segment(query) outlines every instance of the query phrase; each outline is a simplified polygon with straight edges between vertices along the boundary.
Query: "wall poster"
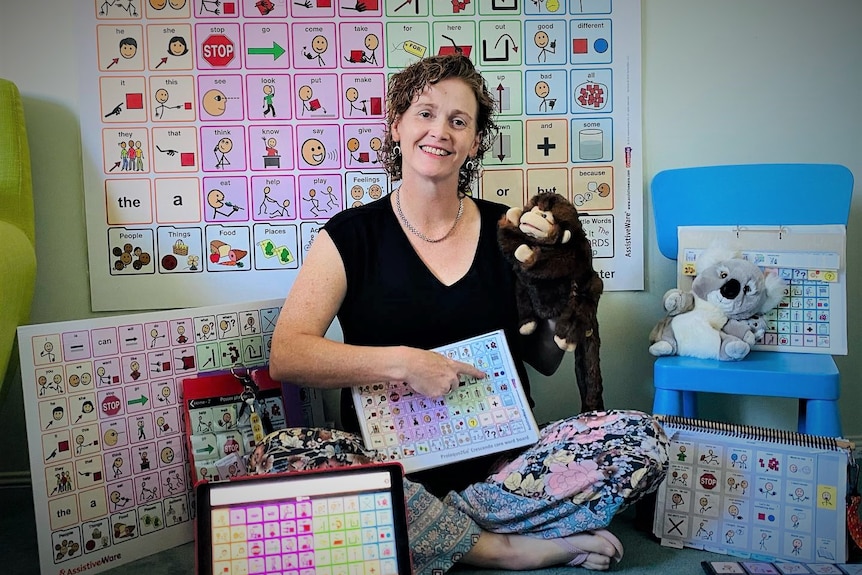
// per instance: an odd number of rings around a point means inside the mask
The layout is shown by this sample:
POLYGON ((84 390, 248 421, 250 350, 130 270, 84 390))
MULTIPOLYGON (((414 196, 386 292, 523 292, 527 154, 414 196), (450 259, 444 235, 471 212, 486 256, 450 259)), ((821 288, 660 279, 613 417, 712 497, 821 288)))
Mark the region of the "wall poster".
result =
POLYGON ((81 116, 92 308, 96 310, 141 310, 203 305, 285 296, 317 231, 335 213, 380 197, 393 189, 378 159, 385 119, 386 83, 391 74, 425 55, 460 52, 471 58, 484 75, 498 100, 500 129, 473 194, 516 206, 538 192, 558 192, 574 202, 581 213, 606 291, 643 289, 640 2, 623 0, 96 0, 82 11, 81 116))

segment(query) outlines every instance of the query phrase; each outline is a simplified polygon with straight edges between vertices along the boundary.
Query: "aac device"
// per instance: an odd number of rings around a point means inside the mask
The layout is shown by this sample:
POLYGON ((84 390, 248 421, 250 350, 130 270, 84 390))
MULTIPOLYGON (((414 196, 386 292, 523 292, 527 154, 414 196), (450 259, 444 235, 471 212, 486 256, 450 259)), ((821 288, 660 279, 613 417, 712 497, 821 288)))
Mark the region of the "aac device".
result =
POLYGON ((411 575, 411 566, 403 485, 403 468, 396 462, 369 465, 245 477, 227 482, 200 482, 196 487, 195 554, 198 575, 212 575, 230 573, 280 574, 285 573, 328 574, 375 573, 379 575, 411 575))

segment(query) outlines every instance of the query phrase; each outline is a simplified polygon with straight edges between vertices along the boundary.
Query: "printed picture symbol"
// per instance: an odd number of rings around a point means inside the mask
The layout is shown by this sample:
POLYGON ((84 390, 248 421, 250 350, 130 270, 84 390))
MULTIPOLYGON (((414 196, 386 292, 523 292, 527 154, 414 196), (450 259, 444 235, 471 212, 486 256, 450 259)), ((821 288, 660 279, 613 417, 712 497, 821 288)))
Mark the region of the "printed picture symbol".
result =
POLYGON ((105 69, 109 69, 120 62, 120 58, 127 60, 134 58, 137 53, 138 47, 136 38, 131 37, 127 37, 120 40, 119 45, 119 50, 120 56, 112 59, 110 64, 105 69))
POLYGON ((264 144, 266 153, 263 157, 263 163, 265 168, 273 167, 278 168, 280 167, 280 161, 281 157, 276 147, 277 143, 276 139, 272 137, 268 138, 262 137, 264 144))
POLYGON ((319 100, 313 97, 313 91, 311 87, 307 85, 304 85, 298 89, 298 95, 302 103, 302 115, 304 115, 307 110, 310 113, 321 111, 323 115, 327 113, 325 108, 321 104, 319 100))
POLYGON ((328 41, 323 35, 316 35, 311 42, 311 51, 308 51, 307 47, 303 46, 302 53, 308 60, 316 60, 319 66, 322 67, 326 65, 322 55, 328 50, 328 41))
POLYGON ((275 4, 270 0, 258 0, 254 5, 257 10, 261 16, 265 16, 274 10, 275 4))
POLYGON ((544 81, 538 81, 533 90, 540 100, 538 108, 538 112, 548 112, 553 110, 556 103, 556 98, 549 98, 550 91, 550 87, 548 83, 544 81))
POLYGON ((226 200, 225 194, 220 189, 213 189, 208 192, 207 197, 207 202, 210 207, 213 208, 213 220, 218 216, 228 218, 238 211, 245 209, 240 206, 238 206, 226 200))
POLYGON ((494 56, 490 56, 488 51, 487 40, 483 39, 482 44, 482 59, 487 62, 508 62, 510 58, 510 47, 513 52, 518 52, 518 47, 511 35, 507 34, 499 36, 492 49, 500 55, 494 56), (504 41, 503 46, 503 50, 501 54, 499 52, 500 43, 504 41))
POLYGON ((541 30, 534 35, 534 44, 540 49, 537 58, 537 62, 542 63, 547 62, 548 54, 556 54, 556 40, 551 40, 548 34, 545 31, 541 30))
POLYGON ((560 8, 560 4, 559 0, 531 0, 533 5, 537 7, 537 11, 541 14, 541 7, 543 2, 544 2, 547 12, 552 13, 558 12, 560 8))
POLYGON ((231 164, 227 156, 233 149, 233 141, 229 138, 225 137, 220 139, 214 149, 214 153, 217 161, 215 167, 217 169, 222 169, 231 164))
POLYGON ((77 554, 80 549, 80 545, 77 541, 73 541, 68 539, 64 539, 54 546, 55 553, 54 558, 55 562, 58 562, 64 559, 72 557, 77 554))
POLYGON ((310 138, 303 143, 301 147, 301 156, 304 162, 310 166, 317 166, 323 163, 327 156, 326 149, 323 142, 315 138, 310 138))
POLYGON ((316 197, 317 193, 315 189, 313 188, 308 191, 308 197, 301 198, 312 206, 308 209, 315 217, 319 217, 318 211, 316 211, 320 209, 319 201, 316 197))
POLYGON ((364 39, 364 46, 370 52, 367 54, 362 50, 350 50, 349 56, 345 56, 345 60, 349 63, 356 64, 367 64, 377 66, 378 64, 376 56, 376 51, 379 46, 379 38, 374 34, 367 34, 364 39))
POLYGON ((245 267, 245 263, 242 261, 246 256, 248 252, 239 248, 235 248, 228 244, 219 240, 212 240, 210 243, 210 262, 217 265, 230 266, 240 268, 245 267))
POLYGON ((286 50, 275 41, 273 41, 271 47, 248 47, 247 52, 248 55, 267 55, 272 56, 272 60, 273 62, 279 59, 282 55, 286 53, 286 50))
POLYGON ((606 85, 596 82, 588 82, 578 86, 575 90, 575 100, 580 107, 591 110, 600 110, 604 108, 606 104, 606 99, 608 88, 606 85))
POLYGON ((405 0, 393 10, 394 12, 398 12, 403 8, 412 4, 414 8, 415 15, 420 15, 420 0, 405 0))
POLYGON ((547 157, 550 155, 550 151, 556 148, 556 144, 550 142, 550 139, 546 136, 545 136, 542 143, 537 144, 536 148, 542 151, 544 156, 547 157))
POLYGON ((100 5, 99 16, 108 16, 111 8, 116 7, 120 10, 124 10, 129 17, 138 17, 138 12, 135 6, 135 0, 103 0, 100 5))
POLYGON ((203 15, 204 11, 210 14, 215 15, 219 15, 221 11, 220 5, 222 0, 200 0, 200 6, 199 15, 203 15))
POLYGON ((144 171, 144 154, 142 148, 142 144, 140 140, 135 141, 130 139, 128 142, 122 141, 117 144, 120 149, 120 160, 115 163, 109 171, 113 171, 119 167, 121 171, 144 171))
POLYGON ((360 146, 360 141, 356 138, 349 138, 346 144, 349 154, 349 163, 377 163, 379 160, 379 152, 382 146, 382 143, 380 139, 375 137, 369 141, 369 146, 372 151, 376 153, 373 160, 369 152, 359 152, 360 146))
MULTIPOLYGON (((54 349, 53 342, 47 341, 43 344, 43 348, 40 352, 40 357, 46 357, 49 362, 53 363, 56 357, 53 351, 54 349)), ((46 379, 42 375, 39 380, 46 379)), ((63 390, 57 390, 61 392, 63 390)))
POLYGON ((127 242, 122 247, 116 246, 112 248, 112 254, 116 259, 113 266, 116 271, 123 271, 129 266, 138 271, 151 262, 151 255, 140 247, 127 242))
POLYGON ((500 132, 498 132, 491 147, 495 157, 501 162, 507 157, 511 156, 511 136, 500 132))
MULTIPOLYGON (((606 197, 610 194, 611 188, 609 184, 604 182, 598 183, 593 181, 587 184, 587 190, 584 194, 576 193, 573 199, 573 203, 578 207, 582 206, 597 197, 606 197)), ((736 463, 735 458, 736 454, 731 456, 733 461, 732 466, 736 463)))
POLYGON ((491 9, 494 11, 519 11, 519 0, 492 0, 491 5, 491 9))
POLYGON ((171 106, 167 105, 170 95, 167 89, 161 88, 155 91, 154 98, 157 104, 155 108, 154 114, 156 118, 164 118, 165 110, 174 109, 181 109, 185 107, 183 104, 180 104, 171 106))
POLYGON ((274 119, 276 117, 276 113, 274 105, 275 89, 271 84, 263 85, 263 94, 264 92, 263 101, 264 107, 263 116, 265 117, 270 113, 274 119))
POLYGON ((469 58, 472 51, 472 46, 468 45, 459 45, 450 37, 446 35, 440 35, 446 40, 451 43, 451 46, 444 45, 439 48, 438 55, 450 55, 459 54, 469 58))
POLYGON ((157 11, 161 11, 167 6, 176 11, 180 10, 184 8, 186 4, 186 0, 149 0, 149 6, 153 9, 157 11))

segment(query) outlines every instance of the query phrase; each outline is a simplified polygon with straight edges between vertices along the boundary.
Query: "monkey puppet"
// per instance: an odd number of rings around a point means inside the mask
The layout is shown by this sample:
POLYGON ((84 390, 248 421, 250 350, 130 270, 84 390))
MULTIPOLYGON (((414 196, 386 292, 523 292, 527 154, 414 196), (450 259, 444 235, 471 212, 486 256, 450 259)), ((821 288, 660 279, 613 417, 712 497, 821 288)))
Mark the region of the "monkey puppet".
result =
POLYGON ((519 330, 522 335, 532 334, 543 320, 549 320, 554 326, 554 341, 561 350, 575 352, 575 373, 580 394, 582 412, 604 409, 602 379, 600 367, 600 341, 597 317, 598 302, 603 290, 603 282, 592 266, 592 248, 583 230, 576 208, 564 197, 554 192, 535 195, 524 208, 510 208, 498 223, 498 240, 505 257, 513 266, 516 276, 516 294, 519 317, 519 330))

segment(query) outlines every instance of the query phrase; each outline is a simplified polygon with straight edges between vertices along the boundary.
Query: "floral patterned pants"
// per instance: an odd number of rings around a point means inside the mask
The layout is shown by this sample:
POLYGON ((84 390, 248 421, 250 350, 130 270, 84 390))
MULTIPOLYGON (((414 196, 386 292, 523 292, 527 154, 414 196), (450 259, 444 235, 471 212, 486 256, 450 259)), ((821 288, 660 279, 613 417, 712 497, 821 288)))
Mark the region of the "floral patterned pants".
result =
MULTIPOLYGON (((474 484, 459 492, 450 492, 442 501, 428 492, 419 484, 405 480, 409 533, 414 571, 417 575, 437 575, 448 570, 470 550, 483 530, 502 533, 516 533, 544 538, 558 538, 608 526, 615 515, 658 487, 666 472, 668 441, 660 426, 648 415, 637 411, 612 410, 586 413, 551 423, 543 428, 539 442, 519 454, 513 460, 499 463, 484 482, 474 484)), ((278 472, 363 464, 384 461, 382 454, 364 448, 361 437, 330 429, 291 428, 272 433, 260 443, 250 457, 249 468, 250 473, 278 472)))

